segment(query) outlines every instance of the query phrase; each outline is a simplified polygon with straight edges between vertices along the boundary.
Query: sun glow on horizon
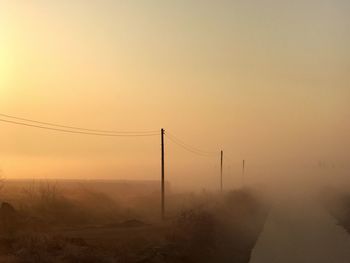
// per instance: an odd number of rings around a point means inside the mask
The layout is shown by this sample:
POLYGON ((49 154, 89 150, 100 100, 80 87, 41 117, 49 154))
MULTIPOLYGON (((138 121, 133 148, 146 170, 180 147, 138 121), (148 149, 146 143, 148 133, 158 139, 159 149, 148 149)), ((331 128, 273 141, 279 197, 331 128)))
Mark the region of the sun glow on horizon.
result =
MULTIPOLYGON (((339 0, 314 2, 297 1, 286 5, 277 1, 221 1, 219 5, 214 1, 153 1, 149 2, 117 1, 48 1, 0 1, 0 113, 41 121, 110 130, 154 130, 163 127, 201 149, 219 150, 217 145, 225 149, 225 156, 232 156, 230 175, 234 180, 239 181, 241 159, 246 158, 251 179, 261 180, 260 166, 273 167, 276 162, 292 166, 296 163, 317 163, 320 159, 336 163, 348 163, 349 157, 344 146, 349 140, 349 84, 350 38, 348 32, 350 4, 339 0)), ((109 139, 63 134, 3 123, 0 127, 0 167, 8 177, 42 176, 83 177, 88 173, 97 178, 113 177, 152 178, 159 176, 159 138, 136 140, 109 139)), ((216 184, 217 158, 210 164, 169 144, 166 150, 169 161, 169 181, 188 182, 188 174, 199 174, 195 177, 199 186, 216 184)))

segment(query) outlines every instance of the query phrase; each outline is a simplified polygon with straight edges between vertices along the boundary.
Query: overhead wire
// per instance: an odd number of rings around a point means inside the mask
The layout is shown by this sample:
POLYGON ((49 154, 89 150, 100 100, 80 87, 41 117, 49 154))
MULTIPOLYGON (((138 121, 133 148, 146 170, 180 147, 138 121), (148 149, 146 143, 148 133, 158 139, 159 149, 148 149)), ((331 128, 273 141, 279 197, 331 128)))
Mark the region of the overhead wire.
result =
POLYGON ((211 157, 218 154, 217 152, 210 152, 201 150, 194 147, 186 143, 179 139, 175 136, 174 135, 169 133, 170 132, 165 132, 165 134, 169 140, 186 150, 190 152, 198 155, 207 157, 211 157))
POLYGON ((174 143, 186 150, 194 154, 205 157, 211 157, 211 155, 202 154, 192 150, 181 144, 169 137, 168 136, 169 140, 170 140, 174 143))
POLYGON ((136 134, 113 134, 103 133, 87 132, 72 130, 57 128, 48 127, 37 125, 20 122, 8 120, 0 119, 0 122, 10 123, 12 124, 19 125, 36 128, 49 130, 62 132, 69 133, 79 134, 90 135, 98 136, 113 137, 138 137, 155 136, 160 134, 158 133, 136 134))
POLYGON ((27 122, 45 125, 62 128, 89 132, 96 133, 125 134, 153 134, 159 132, 157 131, 124 131, 108 130, 96 129, 84 128, 59 124, 48 122, 39 121, 31 119, 19 117, 11 115, 0 113, 0 116, 8 118, 27 122))
MULTIPOLYGON (((81 127, 65 125, 48 122, 39 121, 31 119, 19 117, 11 115, 0 113, 0 116, 8 118, 13 120, 4 119, 0 119, 0 122, 3 122, 18 125, 48 130, 69 133, 78 134, 99 136, 112 137, 137 137, 156 136, 160 135, 159 131, 125 131, 105 130, 99 129, 81 128, 81 127), (13 121, 18 120, 20 121, 13 121)), ((214 152, 204 151, 188 144, 183 141, 173 134, 166 131, 165 134, 169 140, 186 150, 194 154, 207 157, 213 156, 218 154, 218 152, 214 152)))

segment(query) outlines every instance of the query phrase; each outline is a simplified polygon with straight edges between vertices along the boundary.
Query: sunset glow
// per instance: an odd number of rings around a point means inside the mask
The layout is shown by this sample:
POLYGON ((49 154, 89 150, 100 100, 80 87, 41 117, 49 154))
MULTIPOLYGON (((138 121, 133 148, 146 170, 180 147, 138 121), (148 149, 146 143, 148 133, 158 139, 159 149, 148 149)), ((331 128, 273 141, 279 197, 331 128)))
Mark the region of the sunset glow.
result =
POLYGON ((0 0, 0 263, 326 263, 350 263, 350 1, 342 0, 6 0, 0 0))
MULTIPOLYGON (((76 126, 120 130, 159 130, 163 127, 201 149, 218 152, 223 148, 232 158, 230 179, 233 183, 240 179, 232 175, 239 173, 241 159, 250 159, 250 173, 257 181, 262 167, 299 165, 314 166, 322 159, 340 165, 349 161, 343 150, 344 143, 349 141, 347 134, 349 130, 348 48, 350 41, 348 30, 349 20, 348 15, 349 5, 343 1, 321 1, 316 7, 310 3, 298 1, 285 5, 277 1, 247 3, 242 1, 203 2, 200 6, 197 1, 175 2, 155 1, 151 3, 142 2, 105 1, 103 5, 93 1, 19 1, 2 1, 0 5, 2 18, 0 52, 1 112, 27 118, 76 126)), ((13 178, 29 176, 79 178, 84 174, 76 173, 76 169, 90 166, 89 178, 158 178, 159 138, 124 140, 70 136, 1 124, 1 166, 8 177, 13 178), (32 160, 25 168, 28 173, 14 166, 16 158, 32 160), (59 159, 62 169, 58 173, 55 164, 59 159)), ((189 173, 202 174, 190 178, 206 187, 212 185, 218 164, 215 159, 208 162, 185 153, 169 142, 167 152, 172 158, 167 168, 173 181, 178 182, 189 173)))

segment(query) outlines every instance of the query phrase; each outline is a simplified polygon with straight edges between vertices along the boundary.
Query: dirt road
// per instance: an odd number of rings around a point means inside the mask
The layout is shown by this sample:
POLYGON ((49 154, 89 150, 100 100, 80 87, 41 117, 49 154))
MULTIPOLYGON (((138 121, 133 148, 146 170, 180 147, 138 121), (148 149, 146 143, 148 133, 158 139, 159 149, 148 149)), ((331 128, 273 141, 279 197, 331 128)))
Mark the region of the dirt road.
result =
POLYGON ((295 194, 286 196, 273 204, 271 211, 264 228, 253 251, 250 263, 328 263, 332 262, 337 263, 350 263, 350 237, 342 227, 338 226, 336 221, 316 200, 316 198, 302 196, 295 194))

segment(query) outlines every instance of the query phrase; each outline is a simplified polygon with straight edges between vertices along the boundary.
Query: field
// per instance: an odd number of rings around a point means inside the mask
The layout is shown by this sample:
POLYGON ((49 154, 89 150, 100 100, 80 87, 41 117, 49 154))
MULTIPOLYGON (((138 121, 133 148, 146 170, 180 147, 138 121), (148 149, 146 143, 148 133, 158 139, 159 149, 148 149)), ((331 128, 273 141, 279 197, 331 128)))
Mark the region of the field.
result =
POLYGON ((158 182, 87 181, 6 181, 1 192, 1 198, 4 202, 1 208, 1 237, 0 242, 1 262, 155 262, 248 262, 251 252, 265 220, 267 210, 259 194, 249 189, 232 191, 222 194, 208 192, 192 193, 168 193, 167 198, 167 211, 165 220, 160 220, 158 182))
POLYGON ((350 194, 348 190, 331 189, 327 189, 327 190, 324 195, 325 197, 325 201, 324 202, 328 210, 336 219, 339 225, 341 225, 349 234, 350 232, 350 194))

